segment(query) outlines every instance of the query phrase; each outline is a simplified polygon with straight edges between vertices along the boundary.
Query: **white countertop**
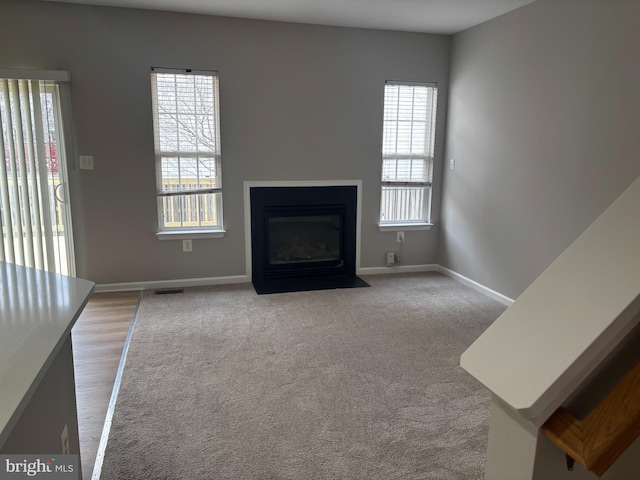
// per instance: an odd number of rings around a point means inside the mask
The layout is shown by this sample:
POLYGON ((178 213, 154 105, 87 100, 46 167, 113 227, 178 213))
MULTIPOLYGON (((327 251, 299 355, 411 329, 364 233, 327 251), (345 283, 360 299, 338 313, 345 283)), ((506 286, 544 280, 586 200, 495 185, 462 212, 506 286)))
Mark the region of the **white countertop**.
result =
POLYGON ((0 447, 3 445, 14 426, 60 348, 70 334, 71 329, 87 302, 95 286, 93 282, 64 276, 2 262, 0 262, 0 447))

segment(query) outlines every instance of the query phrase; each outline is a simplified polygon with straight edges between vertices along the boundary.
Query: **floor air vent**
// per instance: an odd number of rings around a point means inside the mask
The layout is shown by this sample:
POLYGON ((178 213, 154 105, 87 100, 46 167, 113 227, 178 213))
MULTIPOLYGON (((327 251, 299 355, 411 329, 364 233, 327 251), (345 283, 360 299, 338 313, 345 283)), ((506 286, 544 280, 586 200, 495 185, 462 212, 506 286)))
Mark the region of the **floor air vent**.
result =
POLYGON ((156 290, 153 295, 161 295, 176 294, 180 294, 184 293, 184 289, 167 289, 163 290, 156 290))

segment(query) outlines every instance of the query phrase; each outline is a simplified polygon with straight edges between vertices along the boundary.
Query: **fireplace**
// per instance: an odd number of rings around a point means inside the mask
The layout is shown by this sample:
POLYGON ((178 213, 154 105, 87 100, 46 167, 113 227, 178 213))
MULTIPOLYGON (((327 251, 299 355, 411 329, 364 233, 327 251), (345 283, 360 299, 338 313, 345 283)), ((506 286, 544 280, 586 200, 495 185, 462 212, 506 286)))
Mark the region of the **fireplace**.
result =
POLYGON ((293 275, 297 276, 312 273, 343 271, 344 267, 344 261, 342 255, 344 248, 344 239, 342 234, 344 229, 344 208, 269 208, 265 209, 266 219, 266 246, 267 256, 265 266, 265 277, 273 277, 293 275))
POLYGON ((306 187, 250 187, 252 281, 258 293, 277 293, 289 291, 368 286, 356 276, 357 186, 310 186, 306 187))

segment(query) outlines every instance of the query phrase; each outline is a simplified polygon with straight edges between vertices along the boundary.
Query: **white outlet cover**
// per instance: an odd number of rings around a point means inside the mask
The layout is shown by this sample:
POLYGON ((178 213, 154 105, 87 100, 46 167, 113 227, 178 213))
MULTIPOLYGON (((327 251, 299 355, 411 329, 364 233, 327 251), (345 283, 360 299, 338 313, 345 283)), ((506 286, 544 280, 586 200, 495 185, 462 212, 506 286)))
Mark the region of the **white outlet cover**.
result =
POLYGON ((67 427, 66 423, 61 434, 61 448, 62 454, 68 455, 70 453, 69 448, 68 425, 67 427))

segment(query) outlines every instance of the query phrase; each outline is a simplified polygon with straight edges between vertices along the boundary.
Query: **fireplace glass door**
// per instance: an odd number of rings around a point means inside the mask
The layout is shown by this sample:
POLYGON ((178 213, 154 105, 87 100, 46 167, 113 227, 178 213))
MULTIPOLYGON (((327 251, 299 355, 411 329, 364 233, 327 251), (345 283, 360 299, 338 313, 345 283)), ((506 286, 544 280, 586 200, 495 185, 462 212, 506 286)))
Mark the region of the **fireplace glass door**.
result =
POLYGON ((252 282, 258 294, 339 288, 350 288, 368 285, 356 276, 357 236, 357 186, 351 185, 330 186, 251 187, 249 191, 251 219, 251 266, 252 282))
POLYGON ((266 241, 267 259, 266 272, 270 275, 308 273, 314 271, 320 274, 322 270, 334 270, 343 266, 343 233, 344 213, 336 209, 312 209, 298 209, 267 213, 266 223, 267 229, 266 241))
POLYGON ((341 259, 341 221, 339 215, 277 217, 269 219, 269 264, 278 265, 296 263, 333 261, 341 259))

